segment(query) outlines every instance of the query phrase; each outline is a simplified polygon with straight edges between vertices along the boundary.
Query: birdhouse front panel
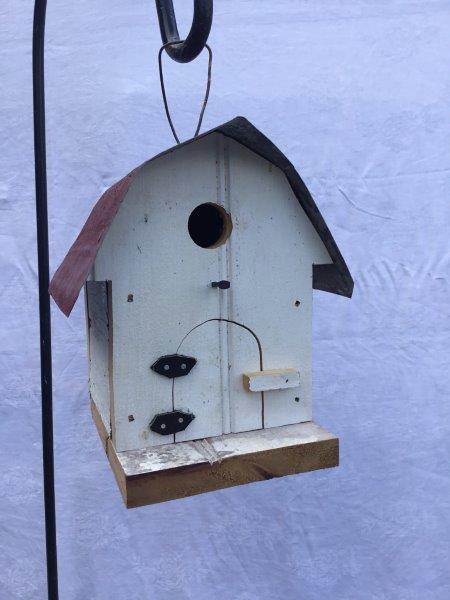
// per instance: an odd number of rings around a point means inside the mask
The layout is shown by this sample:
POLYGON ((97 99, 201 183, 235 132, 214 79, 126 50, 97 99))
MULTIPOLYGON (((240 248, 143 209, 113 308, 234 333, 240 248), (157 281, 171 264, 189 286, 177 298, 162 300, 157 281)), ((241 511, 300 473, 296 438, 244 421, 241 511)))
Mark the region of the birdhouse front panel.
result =
POLYGON ((237 119, 165 152, 138 167, 103 194, 52 281, 50 291, 63 312, 69 315, 82 286, 86 284, 86 305, 91 398, 96 422, 128 506, 160 499, 151 484, 155 473, 182 473, 173 490, 169 479, 162 495, 169 498, 256 480, 264 473, 272 476, 337 465, 337 440, 312 422, 312 342, 311 337, 313 288, 347 296, 352 294, 353 282, 344 261, 318 209, 294 167, 274 145, 244 118, 237 119), (204 472, 205 480, 186 479, 183 468, 196 465, 204 472), (227 466, 220 477, 212 466, 225 460, 237 470, 230 479, 227 466), (134 477, 149 474, 147 496, 143 497, 134 477), (311 443, 326 454, 313 456, 302 447, 311 443), (257 460, 262 470, 249 468, 257 460), (132 501, 127 494, 138 494, 132 501))
MULTIPOLYGON (((111 387, 103 386, 103 391, 110 394, 112 440, 119 451, 169 443, 166 431, 154 431, 148 426, 156 415, 179 411, 181 419, 193 418, 186 428, 169 435, 176 442, 311 420, 311 336, 312 264, 331 263, 328 252, 295 197, 281 170, 235 141, 216 133, 158 158, 142 168, 129 189, 97 255, 87 291, 89 313, 93 286, 94 311, 98 303, 98 282, 109 299, 101 303, 109 309, 111 387), (194 368, 173 379, 151 368, 159 358, 177 355, 194 358, 194 368), (268 370, 294 373, 260 391, 244 387, 244 374, 268 370)), ((95 380, 98 345, 91 343, 91 393, 99 393, 95 380)))

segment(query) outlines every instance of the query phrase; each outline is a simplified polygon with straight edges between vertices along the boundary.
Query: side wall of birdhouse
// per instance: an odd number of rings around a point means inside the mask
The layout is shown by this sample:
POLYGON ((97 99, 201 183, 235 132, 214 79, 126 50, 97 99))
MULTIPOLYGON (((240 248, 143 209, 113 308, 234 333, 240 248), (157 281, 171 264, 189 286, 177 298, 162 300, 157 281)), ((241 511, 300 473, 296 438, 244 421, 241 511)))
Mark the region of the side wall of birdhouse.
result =
POLYGON ((89 375, 89 386, 90 398, 94 402, 104 426, 107 432, 111 433, 111 405, 112 383, 111 379, 112 371, 112 324, 110 282, 88 280, 85 286, 85 298, 89 375))
POLYGON ((92 304, 88 285, 88 304, 109 315, 108 330, 103 316, 91 315, 91 355, 99 355, 91 360, 91 396, 103 406, 103 418, 108 421, 107 404, 111 405, 109 416, 113 441, 118 451, 141 448, 311 420, 311 377, 312 264, 329 264, 331 259, 292 191, 283 173, 269 162, 221 134, 212 134, 146 164, 135 178, 99 251, 92 275, 92 304), (232 221, 231 233, 218 248, 199 247, 190 236, 187 225, 192 211, 203 203, 213 203, 225 209, 232 221), (245 384, 245 374, 262 370, 270 369, 298 371, 300 379, 295 388, 252 392, 245 384), (177 353, 194 357, 198 363, 187 376, 171 380, 153 371, 150 366, 161 356, 177 353), (149 430, 154 416, 175 410, 187 412, 196 416, 185 430, 168 437, 149 430), (212 281, 229 280, 231 288, 222 290, 211 286, 212 281), (96 293, 105 295, 104 301, 96 300, 96 293))

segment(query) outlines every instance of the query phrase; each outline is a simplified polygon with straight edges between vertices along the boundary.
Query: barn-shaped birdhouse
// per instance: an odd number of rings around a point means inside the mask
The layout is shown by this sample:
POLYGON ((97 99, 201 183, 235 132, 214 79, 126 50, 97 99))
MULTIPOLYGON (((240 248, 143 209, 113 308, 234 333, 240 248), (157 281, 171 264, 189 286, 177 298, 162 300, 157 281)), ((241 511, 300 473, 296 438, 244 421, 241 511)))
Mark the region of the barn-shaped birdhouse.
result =
POLYGON ((294 167, 270 141, 244 118, 238 118, 161 154, 141 165, 103 194, 52 280, 50 291, 61 310, 68 315, 85 284, 90 390, 94 419, 126 503, 129 507, 191 495, 234 485, 336 465, 338 461, 338 440, 312 421, 312 394, 311 335, 313 288, 351 297, 353 285, 351 275, 320 213, 294 167))

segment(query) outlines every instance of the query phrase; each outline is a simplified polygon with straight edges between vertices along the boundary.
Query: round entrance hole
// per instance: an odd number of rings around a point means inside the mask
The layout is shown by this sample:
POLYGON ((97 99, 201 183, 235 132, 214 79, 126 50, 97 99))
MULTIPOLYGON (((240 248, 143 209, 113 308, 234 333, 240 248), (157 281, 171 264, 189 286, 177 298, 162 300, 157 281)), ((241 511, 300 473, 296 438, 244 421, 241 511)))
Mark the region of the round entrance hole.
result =
POLYGON ((190 237, 198 246, 208 249, 216 248, 223 244, 227 240, 231 233, 232 227, 231 217, 222 206, 214 203, 205 203, 196 207, 189 216, 188 225, 188 229, 190 237))

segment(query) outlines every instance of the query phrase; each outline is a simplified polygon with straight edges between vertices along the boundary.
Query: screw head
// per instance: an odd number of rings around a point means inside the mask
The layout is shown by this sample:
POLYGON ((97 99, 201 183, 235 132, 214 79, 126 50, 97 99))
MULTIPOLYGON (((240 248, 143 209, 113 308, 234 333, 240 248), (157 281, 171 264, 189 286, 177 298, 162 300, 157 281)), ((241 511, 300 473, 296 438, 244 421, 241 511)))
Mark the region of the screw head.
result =
POLYGON ((164 368, 165 371, 168 371, 170 368, 171 367, 167 364, 165 364, 163 368, 164 368))

